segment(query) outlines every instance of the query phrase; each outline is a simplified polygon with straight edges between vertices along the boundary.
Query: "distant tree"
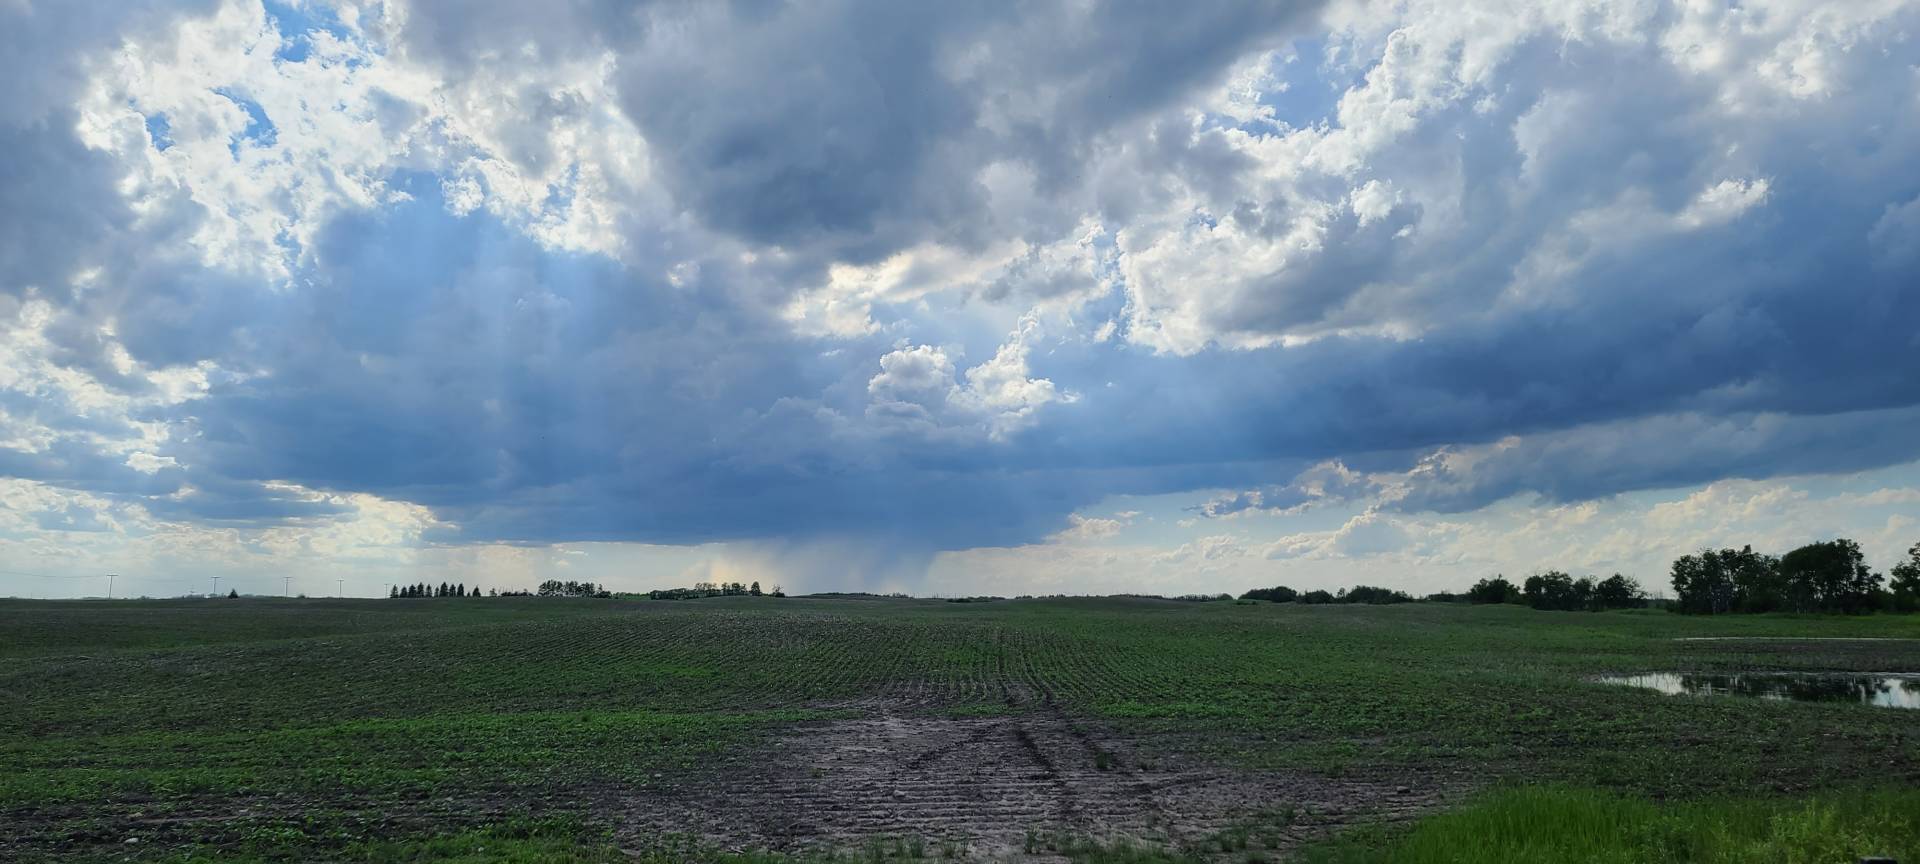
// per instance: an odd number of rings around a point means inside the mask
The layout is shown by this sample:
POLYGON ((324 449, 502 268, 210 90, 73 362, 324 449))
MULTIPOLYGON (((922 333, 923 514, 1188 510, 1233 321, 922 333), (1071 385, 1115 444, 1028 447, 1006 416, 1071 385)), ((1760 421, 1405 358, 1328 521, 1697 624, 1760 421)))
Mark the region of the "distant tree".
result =
POLYGON ((1677 611, 1692 614, 1720 614, 1734 611, 1740 596, 1727 563, 1736 556, 1749 556, 1754 554, 1749 546, 1740 550, 1724 549, 1719 551, 1704 549, 1696 554, 1684 555, 1674 561, 1670 571, 1670 579, 1676 594, 1676 603, 1671 607, 1677 611))
POLYGON ((1275 586, 1268 588, 1259 588, 1248 590, 1241 595, 1240 599, 1257 600, 1264 600, 1277 603, 1283 603, 1294 602, 1300 598, 1298 592, 1288 586, 1275 586))
POLYGON ((536 592, 540 596, 577 597, 610 597, 611 593, 593 582, 546 580, 539 585, 536 592))
POLYGON ((1467 593, 1468 601, 1475 604, 1489 604, 1518 603, 1522 602, 1521 590, 1502 576, 1497 576, 1490 579, 1483 578, 1470 587, 1467 593))
POLYGON ((230 589, 230 592, 228 596, 229 599, 238 599, 239 597, 236 589, 230 589))
POLYGON ((787 596, 782 586, 777 584, 772 587, 771 596, 777 598, 783 598, 787 596))
POLYGON ((1778 559, 1774 556, 1752 551, 1751 546, 1744 546, 1741 550, 1723 549, 1718 552, 1718 567, 1732 586, 1735 609, 1742 612, 1768 612, 1788 608, 1791 604, 1790 591, 1778 559))
POLYGON ((1299 595, 1298 602, 1305 604, 1330 604, 1336 602, 1336 596, 1322 589, 1314 589, 1299 595))
POLYGON ((1920 608, 1920 543, 1915 543, 1908 551, 1908 557, 1891 568, 1889 584, 1894 608, 1900 611, 1914 611, 1920 608))
POLYGON ((1413 602, 1413 598, 1405 592, 1385 588, 1363 585, 1357 585, 1352 588, 1342 591, 1338 597, 1342 602, 1375 605, 1383 605, 1413 602))
MULTIPOLYGON (((1532 608, 1542 610, 1568 611, 1582 609, 1585 601, 1581 590, 1570 575, 1561 571, 1551 570, 1527 578, 1522 587, 1522 596, 1532 608)), ((1586 590, 1591 591, 1590 580, 1586 590)))
POLYGON ((1591 577, 1582 577, 1574 581, 1571 600, 1573 609, 1592 611, 1598 611, 1604 607, 1599 606, 1595 596, 1597 589, 1597 582, 1591 577))
POLYGON ((760 583, 757 581, 752 582, 748 593, 752 596, 762 596, 762 589, 760 583))
POLYGON ((1636 581, 1617 572, 1596 585, 1592 594, 1594 605, 1601 609, 1637 608, 1646 605, 1646 594, 1636 581))
POLYGON ((1788 553, 1780 559, 1779 570, 1785 583, 1789 606, 1796 611, 1819 611, 1855 614, 1871 610, 1883 578, 1866 565, 1863 554, 1854 540, 1840 539, 1809 544, 1788 553))
POLYGON ((488 597, 498 597, 498 590, 489 588, 488 591, 488 597))
POLYGON ((456 583, 453 594, 454 598, 464 598, 466 595, 466 589, 463 583, 456 583))
POLYGON ((390 599, 397 599, 399 596, 399 591, 397 585, 390 586, 390 593, 389 595, 390 599))

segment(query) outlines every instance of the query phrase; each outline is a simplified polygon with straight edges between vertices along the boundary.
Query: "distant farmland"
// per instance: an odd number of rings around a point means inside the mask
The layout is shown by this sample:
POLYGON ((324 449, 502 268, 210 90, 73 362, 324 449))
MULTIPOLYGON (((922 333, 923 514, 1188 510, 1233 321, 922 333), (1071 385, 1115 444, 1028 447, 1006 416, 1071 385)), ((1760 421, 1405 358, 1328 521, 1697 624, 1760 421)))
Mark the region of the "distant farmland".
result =
POLYGON ((522 598, 0 602, 0 860, 705 860, 1020 858, 1048 860, 1422 860, 1411 837, 1445 838, 1481 807, 1556 807, 1553 795, 1600 796, 1626 814, 1665 800, 1693 819, 1787 832, 1775 811, 1819 817, 1821 801, 1850 800, 1849 814, 1895 813, 1864 827, 1839 822, 1811 833, 1883 845, 1914 844, 1920 810, 1920 712, 1859 706, 1671 696, 1596 683, 1596 676, 1663 670, 1920 670, 1920 619, 1914 616, 1693 618, 1659 612, 1549 613, 1508 606, 1407 605, 1383 607, 1107 599, 988 602, 733 597, 673 602, 522 598), (1686 640, 1707 636, 1887 637, 1853 641, 1686 640))

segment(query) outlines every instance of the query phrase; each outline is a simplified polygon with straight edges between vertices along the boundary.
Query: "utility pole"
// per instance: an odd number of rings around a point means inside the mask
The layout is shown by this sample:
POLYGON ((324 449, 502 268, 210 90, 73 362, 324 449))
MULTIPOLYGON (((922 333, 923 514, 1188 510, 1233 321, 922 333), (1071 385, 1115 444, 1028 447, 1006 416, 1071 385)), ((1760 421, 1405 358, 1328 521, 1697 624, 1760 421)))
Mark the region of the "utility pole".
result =
POLYGON ((283 576, 283 597, 290 597, 290 576, 283 576))
POLYGON ((336 589, 336 599, 343 597, 343 586, 344 578, 337 578, 336 581, 337 586, 336 589))
POLYGON ((221 577, 216 575, 211 577, 213 588, 212 596, 218 597, 218 582, 221 577))
POLYGON ((109 580, 109 586, 107 594, 107 599, 111 600, 113 597, 113 585, 117 574, 110 574, 106 574, 109 580))

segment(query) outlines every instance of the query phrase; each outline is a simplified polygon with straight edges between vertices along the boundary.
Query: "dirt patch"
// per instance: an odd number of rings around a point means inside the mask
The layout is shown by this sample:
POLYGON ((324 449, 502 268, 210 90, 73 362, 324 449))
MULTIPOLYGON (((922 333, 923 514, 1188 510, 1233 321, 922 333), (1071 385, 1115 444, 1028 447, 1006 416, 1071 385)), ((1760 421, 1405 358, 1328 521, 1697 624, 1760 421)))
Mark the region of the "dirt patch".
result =
POLYGON ((725 848, 784 850, 857 847, 876 838, 918 838, 929 846, 995 859, 1043 859, 1035 839, 1067 837, 1191 848, 1255 820, 1263 847, 1284 850, 1347 823, 1410 818, 1434 807, 1441 791, 1399 778, 1329 778, 1297 773, 1247 773, 1173 762, 1163 756, 1141 756, 1131 742, 1095 732, 1051 709, 1028 710, 1004 716, 960 718, 878 710, 867 717, 797 727, 774 742, 769 763, 718 766, 704 778, 671 783, 629 799, 619 832, 640 846, 663 831, 691 832, 725 848))

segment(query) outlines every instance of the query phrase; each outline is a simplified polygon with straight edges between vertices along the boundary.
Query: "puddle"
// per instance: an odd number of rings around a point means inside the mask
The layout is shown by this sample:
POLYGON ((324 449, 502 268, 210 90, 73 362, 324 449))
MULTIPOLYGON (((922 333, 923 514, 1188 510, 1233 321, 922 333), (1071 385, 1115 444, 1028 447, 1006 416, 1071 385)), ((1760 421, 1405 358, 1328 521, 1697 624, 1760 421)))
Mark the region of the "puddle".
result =
POLYGON ((1920 709, 1920 675, 1876 673, 1795 673, 1773 672, 1723 674, 1661 672, 1635 675, 1601 677, 1600 682, 1651 689, 1673 695, 1737 695, 1782 701, 1849 702, 1882 707, 1920 709))

